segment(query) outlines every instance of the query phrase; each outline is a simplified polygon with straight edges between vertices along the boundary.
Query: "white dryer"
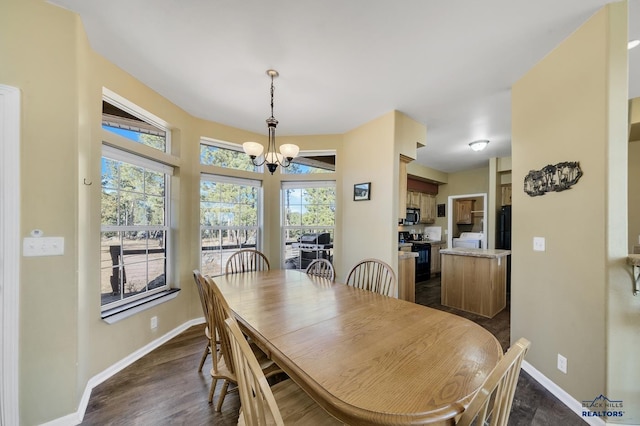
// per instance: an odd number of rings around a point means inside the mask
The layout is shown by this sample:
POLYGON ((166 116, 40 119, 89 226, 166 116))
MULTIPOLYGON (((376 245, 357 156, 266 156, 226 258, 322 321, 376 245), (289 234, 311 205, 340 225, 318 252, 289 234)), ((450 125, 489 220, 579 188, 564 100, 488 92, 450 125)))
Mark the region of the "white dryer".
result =
POLYGON ((469 232, 462 232, 459 238, 452 238, 452 244, 453 248, 459 247, 462 248, 482 248, 483 233, 469 232))

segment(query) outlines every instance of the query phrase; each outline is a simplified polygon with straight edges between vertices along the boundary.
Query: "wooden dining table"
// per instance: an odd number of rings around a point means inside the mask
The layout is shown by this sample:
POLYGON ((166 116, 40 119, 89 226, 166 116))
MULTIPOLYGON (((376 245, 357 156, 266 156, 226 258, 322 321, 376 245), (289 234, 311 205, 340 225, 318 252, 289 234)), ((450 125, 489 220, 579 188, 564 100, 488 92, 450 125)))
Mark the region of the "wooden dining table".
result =
POLYGON ((492 334, 477 324, 456 315, 316 277, 294 270, 271 270, 212 277, 247 334, 264 348, 283 371, 328 412, 346 424, 377 424, 381 425, 420 424, 452 424, 455 416, 461 413, 503 354, 500 344, 492 334))

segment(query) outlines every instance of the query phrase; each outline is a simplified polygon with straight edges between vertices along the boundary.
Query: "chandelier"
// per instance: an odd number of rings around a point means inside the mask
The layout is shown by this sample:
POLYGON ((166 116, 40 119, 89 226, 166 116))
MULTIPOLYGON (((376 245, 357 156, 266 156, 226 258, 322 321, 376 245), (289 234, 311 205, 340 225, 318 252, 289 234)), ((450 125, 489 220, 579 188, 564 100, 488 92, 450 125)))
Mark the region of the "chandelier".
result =
POLYGON ((279 152, 276 152, 275 133, 278 122, 273 115, 274 100, 274 78, 278 77, 279 73, 275 70, 270 69, 265 72, 271 79, 271 115, 266 121, 268 128, 268 140, 267 153, 263 156, 262 160, 259 159, 264 149, 263 145, 256 142, 247 142, 243 143, 243 149, 246 154, 250 156, 252 162, 255 166, 259 166, 266 164, 267 168, 272 175, 279 165, 286 168, 290 166, 292 160, 298 155, 299 147, 293 144, 284 144, 279 147, 279 152))

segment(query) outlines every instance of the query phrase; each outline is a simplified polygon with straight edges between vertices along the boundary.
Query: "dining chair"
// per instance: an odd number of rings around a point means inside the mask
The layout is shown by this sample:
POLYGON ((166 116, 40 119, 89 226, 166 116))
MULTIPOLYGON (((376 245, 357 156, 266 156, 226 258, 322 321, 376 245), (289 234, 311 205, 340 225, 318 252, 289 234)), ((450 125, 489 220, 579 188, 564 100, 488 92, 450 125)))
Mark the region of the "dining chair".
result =
POLYGON ((507 425, 512 405, 514 395, 523 359, 530 346, 530 342, 524 338, 520 338, 507 352, 488 376, 480 389, 474 396, 469 405, 457 420, 456 425, 465 426, 474 424, 478 425, 503 426, 507 425))
POLYGON ((313 275, 329 279, 329 280, 333 281, 335 277, 335 272, 332 264, 326 259, 315 259, 310 263, 306 269, 306 274, 313 275))
POLYGON ((228 260, 226 264, 226 274, 250 271, 261 271, 270 270, 270 265, 266 256, 258 250, 252 249, 243 249, 234 253, 228 260))
POLYGON ((225 324, 230 340, 236 370, 241 407, 237 425, 258 426, 272 424, 280 425, 291 424, 320 425, 339 425, 343 424, 323 409, 290 379, 279 382, 271 387, 267 381, 261 367, 244 337, 235 318, 230 317, 225 320, 225 324))
POLYGON ((207 343, 200 361, 198 372, 201 372, 208 355, 212 353, 217 353, 217 344, 218 340, 215 334, 215 328, 212 323, 213 316, 209 314, 209 304, 208 300, 210 297, 210 292, 207 284, 204 278, 201 274, 199 270, 195 269, 193 272, 194 280, 197 287, 205 321, 206 322, 205 331, 205 335, 207 338, 207 343), (214 334, 212 339, 212 330, 214 334), (213 347, 215 350, 211 351, 213 347))
MULTIPOLYGON (((217 331, 219 338, 219 343, 220 357, 212 357, 213 361, 213 365, 211 371, 212 381, 209 393, 209 402, 213 403, 213 396, 218 379, 224 380, 215 411, 220 412, 226 395, 229 391, 230 384, 237 385, 237 379, 235 366, 232 356, 230 338, 229 334, 224 326, 224 320, 233 316, 232 312, 218 287, 215 283, 209 276, 204 276, 205 280, 211 291, 211 299, 210 313, 213 317, 212 321, 217 331)), ((271 360, 267 356, 257 345, 251 344, 251 348, 264 375, 270 377, 283 371, 271 360)))
POLYGON ((354 287, 376 292, 383 295, 390 296, 394 296, 396 287, 396 276, 390 265, 378 259, 369 258, 361 261, 352 268, 348 275, 346 283, 354 287))

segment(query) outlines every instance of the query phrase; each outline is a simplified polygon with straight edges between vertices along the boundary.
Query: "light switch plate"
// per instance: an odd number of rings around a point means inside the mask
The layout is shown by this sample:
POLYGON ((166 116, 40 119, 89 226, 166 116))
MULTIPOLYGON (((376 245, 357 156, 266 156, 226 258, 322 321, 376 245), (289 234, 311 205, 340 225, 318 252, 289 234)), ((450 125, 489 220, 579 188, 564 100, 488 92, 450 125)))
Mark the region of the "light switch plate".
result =
POLYGON ((26 237, 23 241, 23 256, 27 257, 46 256, 55 256, 64 254, 64 237, 26 237))
POLYGON ((545 251, 545 238, 543 237, 533 237, 533 250, 536 251, 545 251))

